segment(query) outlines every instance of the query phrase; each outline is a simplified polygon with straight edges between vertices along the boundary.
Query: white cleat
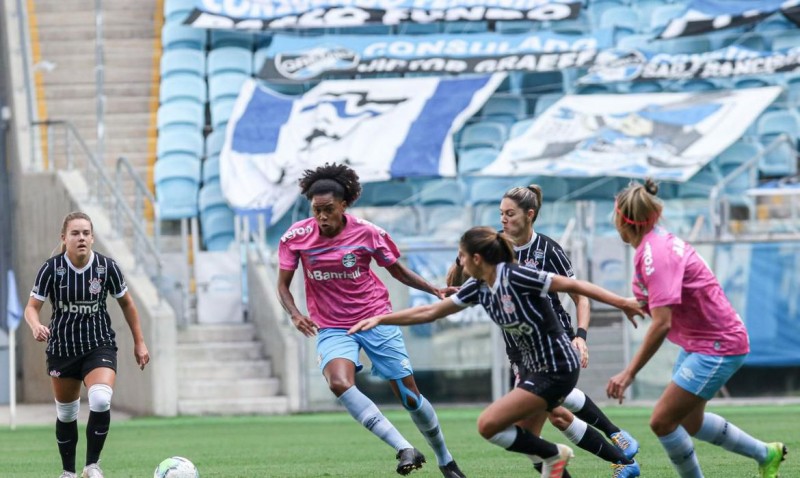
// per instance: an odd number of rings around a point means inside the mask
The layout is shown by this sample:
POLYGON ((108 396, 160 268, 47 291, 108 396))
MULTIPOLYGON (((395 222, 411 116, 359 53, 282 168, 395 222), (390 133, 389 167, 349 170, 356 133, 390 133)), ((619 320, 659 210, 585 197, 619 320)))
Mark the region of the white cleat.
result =
POLYGON ((77 478, 77 477, 76 473, 73 472, 63 471, 59 477, 60 478, 77 478))
POLYGON ((105 478, 102 471, 97 463, 93 463, 84 467, 81 477, 84 478, 105 478))
POLYGON ((561 478, 569 461, 574 455, 573 450, 568 446, 561 444, 557 444, 559 452, 558 455, 548 459, 543 460, 542 472, 541 473, 541 478, 561 478))

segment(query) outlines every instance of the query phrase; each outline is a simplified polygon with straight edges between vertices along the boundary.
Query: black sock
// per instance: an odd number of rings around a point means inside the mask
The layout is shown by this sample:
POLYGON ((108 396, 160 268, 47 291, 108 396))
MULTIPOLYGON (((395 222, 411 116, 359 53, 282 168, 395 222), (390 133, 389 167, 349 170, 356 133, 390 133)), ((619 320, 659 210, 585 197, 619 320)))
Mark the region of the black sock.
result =
POLYGON ((577 444, 581 448, 611 463, 631 464, 633 460, 628 460, 618 448, 607 442, 603 436, 596 430, 588 426, 583 437, 577 444))
POLYGON ((559 451, 556 445, 541 438, 518 426, 514 426, 517 432, 517 436, 512 444, 507 450, 528 455, 535 455, 544 459, 551 458, 558 454, 559 451))
POLYGON ((64 471, 75 472, 76 450, 78 439, 78 427, 77 420, 70 422, 63 422, 57 419, 56 424, 56 436, 58 447, 62 462, 62 467, 64 471))
MULTIPOLYGON (((534 467, 540 474, 542 470, 542 463, 536 463, 538 464, 534 464, 534 467)), ((562 478, 571 478, 571 477, 567 469, 563 470, 562 478)))
POLYGON ((608 418, 588 396, 585 396, 585 401, 584 405, 580 411, 574 413, 574 415, 586 422, 590 425, 602 431, 609 439, 611 435, 620 431, 620 429, 611 422, 608 418))
POLYGON ((86 465, 97 463, 104 445, 109 430, 110 418, 110 410, 103 412, 90 411, 89 417, 86 430, 87 442, 86 461, 86 465))

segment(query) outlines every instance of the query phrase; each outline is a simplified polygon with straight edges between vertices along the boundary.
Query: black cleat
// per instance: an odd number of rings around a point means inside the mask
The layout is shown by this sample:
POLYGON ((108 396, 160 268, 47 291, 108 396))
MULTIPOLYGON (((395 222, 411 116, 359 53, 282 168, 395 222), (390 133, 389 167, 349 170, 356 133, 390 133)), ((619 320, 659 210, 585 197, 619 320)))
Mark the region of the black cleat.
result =
POLYGON ((399 475, 407 475, 416 469, 420 469, 426 460, 423 454, 418 450, 414 448, 406 448, 397 452, 396 458, 398 462, 396 470, 399 475))
POLYGON ((455 461, 451 461, 444 466, 440 466, 439 468, 445 478, 467 478, 461 471, 455 461))

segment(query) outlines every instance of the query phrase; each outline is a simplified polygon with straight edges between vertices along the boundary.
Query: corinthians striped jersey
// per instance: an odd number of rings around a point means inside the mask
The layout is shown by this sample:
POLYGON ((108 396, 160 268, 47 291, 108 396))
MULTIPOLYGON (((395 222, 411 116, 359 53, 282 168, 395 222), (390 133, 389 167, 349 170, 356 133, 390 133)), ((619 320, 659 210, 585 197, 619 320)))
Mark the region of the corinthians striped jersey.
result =
POLYGON ((90 259, 85 267, 79 269, 72 264, 65 253, 52 257, 46 261, 40 269, 30 295, 42 302, 49 298, 53 311, 49 326, 50 332, 46 351, 48 356, 67 357, 79 356, 101 346, 116 347, 115 336, 107 309, 106 298, 109 293, 116 298, 122 297, 127 291, 125 280, 115 260, 93 251, 90 259))
POLYGON ((466 307, 478 304, 482 305, 494 322, 502 328, 520 354, 520 364, 532 372, 567 373, 579 369, 579 361, 570 341, 552 307, 548 294, 552 274, 538 271, 515 264, 497 264, 496 281, 491 287, 481 281, 471 278, 462 286, 458 293, 451 297, 454 303, 462 307, 466 307))

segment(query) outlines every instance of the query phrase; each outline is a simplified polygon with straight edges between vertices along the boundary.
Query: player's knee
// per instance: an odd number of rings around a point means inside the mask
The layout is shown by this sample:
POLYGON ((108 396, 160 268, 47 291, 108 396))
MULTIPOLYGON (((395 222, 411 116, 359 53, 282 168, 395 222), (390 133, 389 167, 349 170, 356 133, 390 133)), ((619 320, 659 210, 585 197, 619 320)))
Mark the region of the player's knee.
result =
POLYGON ((586 400, 586 395, 579 388, 574 388, 567 396, 564 401, 562 405, 567 409, 574 413, 582 410, 585 404, 586 400))
POLYGON ((334 377, 329 378, 328 384, 330 389, 332 393, 338 397, 344 393, 350 388, 355 385, 351 381, 344 377, 334 377))
POLYGON ((77 420, 80 408, 80 399, 76 399, 75 401, 66 403, 55 401, 56 405, 56 409, 57 415, 58 420, 64 423, 68 423, 73 422, 77 420))
POLYGON ((674 421, 665 416, 659 415, 654 414, 650 419, 650 427, 654 434, 658 436, 664 436, 670 433, 675 430, 676 426, 674 421))
POLYGON ((550 423, 558 429, 562 431, 566 430, 569 426, 573 420, 573 416, 569 413, 564 410, 563 412, 557 408, 557 409, 550 413, 549 418, 550 423))
POLYGON ((486 440, 492 441, 492 438, 504 429, 499 423, 490 416, 484 413, 482 413, 478 418, 477 425, 479 434, 486 440))
POLYGON ((401 403, 406 410, 413 411, 419 409, 422 402, 422 398, 418 391, 413 390, 406 386, 402 379, 397 379, 395 382, 401 403))
POLYGON ((104 412, 109 410, 111 406, 111 399, 113 394, 113 390, 111 386, 104 384, 94 384, 89 388, 88 393, 89 409, 94 412, 104 412))

